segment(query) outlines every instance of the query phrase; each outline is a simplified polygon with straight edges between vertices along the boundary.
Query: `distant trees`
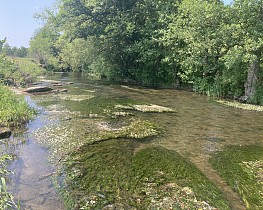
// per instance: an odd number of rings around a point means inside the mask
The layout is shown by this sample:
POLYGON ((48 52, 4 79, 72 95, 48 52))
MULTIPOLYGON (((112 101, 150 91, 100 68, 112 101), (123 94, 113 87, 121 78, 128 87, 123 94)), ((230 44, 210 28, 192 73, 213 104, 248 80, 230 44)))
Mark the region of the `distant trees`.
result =
POLYGON ((11 47, 8 43, 4 43, 2 47, 2 53, 6 55, 6 56, 21 57, 27 57, 28 53, 27 50, 28 49, 22 46, 20 48, 16 47, 17 46, 11 47))
POLYGON ((263 90, 261 62, 262 58, 263 28, 262 21, 263 9, 261 0, 235 0, 231 6, 225 5, 219 0, 129 0, 125 1, 121 0, 88 1, 84 0, 60 0, 56 12, 46 11, 38 16, 45 20, 45 24, 33 37, 30 44, 30 53, 42 63, 66 70, 79 71, 91 73, 97 72, 115 80, 129 80, 140 84, 154 86, 177 85, 181 82, 192 86, 195 91, 215 96, 240 98, 257 103, 263 103, 263 90))

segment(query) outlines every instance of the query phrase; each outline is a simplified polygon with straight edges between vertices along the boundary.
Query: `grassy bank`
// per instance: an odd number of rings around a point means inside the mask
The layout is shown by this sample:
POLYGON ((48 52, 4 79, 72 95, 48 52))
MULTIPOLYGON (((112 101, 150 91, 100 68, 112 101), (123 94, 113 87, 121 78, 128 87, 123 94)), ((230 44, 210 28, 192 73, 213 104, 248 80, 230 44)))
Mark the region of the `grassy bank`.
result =
POLYGON ((31 83, 35 81, 37 77, 38 76, 43 74, 47 71, 41 67, 33 60, 29 58, 10 58, 3 55, 0 55, 0 80, 3 84, 10 85, 21 86, 25 86, 29 83, 31 83))
POLYGON ((1 86, 0 87, 0 96, 1 94, 0 101, 0 126, 10 127, 11 126, 18 126, 22 124, 23 124, 31 119, 35 113, 33 109, 29 107, 26 101, 21 97, 16 95, 5 87, 1 86))
POLYGON ((212 157, 211 161, 214 167, 233 189, 235 191, 239 193, 242 199, 246 205, 247 209, 256 210, 263 209, 263 202, 262 198, 263 192, 263 147, 257 146, 228 146, 224 150, 217 153, 212 157))
MULTIPOLYGON (((18 126, 23 124, 31 119, 35 113, 33 109, 29 107, 25 100, 21 97, 17 96, 6 87, 0 86, 0 127, 7 127, 18 126)), ((20 209, 15 203, 13 198, 11 194, 7 192, 6 185, 6 177, 9 172, 7 169, 8 162, 12 160, 12 154, 6 154, 6 152, 0 144, 0 202, 0 209, 20 209)))

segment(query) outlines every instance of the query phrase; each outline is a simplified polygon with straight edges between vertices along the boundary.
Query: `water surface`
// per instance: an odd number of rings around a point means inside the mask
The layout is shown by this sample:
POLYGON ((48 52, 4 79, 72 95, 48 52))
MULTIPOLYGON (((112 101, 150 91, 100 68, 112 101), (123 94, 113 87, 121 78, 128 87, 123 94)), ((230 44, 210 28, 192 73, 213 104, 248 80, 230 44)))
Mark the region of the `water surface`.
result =
MULTIPOLYGON (((93 81, 71 75, 57 74, 48 79, 58 80, 64 82, 75 82, 71 85, 64 85, 70 92, 63 94, 80 95, 85 95, 89 94, 93 96, 108 99, 130 99, 147 103, 159 105, 175 109, 177 113, 136 113, 140 118, 150 120, 158 124, 164 128, 164 134, 152 141, 142 144, 137 150, 151 145, 159 145, 168 149, 174 150, 191 161, 202 171, 221 189, 225 192, 230 202, 234 209, 245 209, 242 204, 238 195, 231 190, 212 168, 209 162, 210 155, 215 152, 221 150, 227 145, 262 145, 263 133, 263 112, 248 111, 229 107, 217 103, 214 99, 191 92, 169 89, 150 89, 138 87, 118 85, 100 81, 93 81)), ((34 138, 30 138, 22 148, 19 160, 14 163, 13 167, 16 168, 14 178, 15 182, 13 187, 15 194, 25 205, 29 209, 63 209, 54 190, 50 177, 39 182, 39 177, 54 172, 52 168, 47 165, 47 150, 42 148, 34 142, 34 138)), ((27 134, 33 133, 35 129, 51 123, 56 124, 58 119, 44 118, 45 114, 44 110, 48 107, 53 106, 59 107, 59 111, 67 110, 79 112, 84 116, 91 114, 85 101, 80 102, 76 101, 54 100, 51 102, 42 104, 42 116, 29 124, 27 134)), ((45 100, 46 95, 33 97, 33 100, 40 101, 45 100)), ((48 115, 52 115, 51 111, 48 115)))

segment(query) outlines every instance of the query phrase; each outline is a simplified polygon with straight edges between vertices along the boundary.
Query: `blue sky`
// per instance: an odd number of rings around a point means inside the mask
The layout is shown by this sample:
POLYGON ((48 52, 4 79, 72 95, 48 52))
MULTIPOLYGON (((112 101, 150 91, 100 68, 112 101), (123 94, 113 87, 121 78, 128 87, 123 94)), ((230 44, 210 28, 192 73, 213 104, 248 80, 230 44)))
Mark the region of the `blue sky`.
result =
MULTIPOLYGON (((40 12, 42 8, 49 7, 53 4, 54 0, 0 0, 0 40, 7 36, 7 41, 11 46, 15 46, 19 47, 22 46, 29 47, 29 41, 33 34, 35 30, 40 27, 40 23, 35 20, 33 16, 36 12, 40 12)), ((224 0, 225 4, 230 2, 233 0, 224 0)))
POLYGON ((28 43, 34 32, 39 26, 40 28, 40 23, 33 18, 33 16, 36 12, 40 12, 42 8, 48 7, 52 5, 54 1, 52 0, 0 0, 0 40, 7 36, 7 42, 12 46, 16 46, 18 47, 23 46, 28 47, 28 43))

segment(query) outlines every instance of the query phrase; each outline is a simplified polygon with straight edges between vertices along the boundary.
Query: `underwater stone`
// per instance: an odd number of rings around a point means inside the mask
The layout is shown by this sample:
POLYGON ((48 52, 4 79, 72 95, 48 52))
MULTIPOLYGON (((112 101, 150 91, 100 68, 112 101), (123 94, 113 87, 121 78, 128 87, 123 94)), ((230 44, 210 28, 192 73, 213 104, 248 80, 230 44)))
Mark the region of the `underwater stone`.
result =
POLYGON ((31 87, 24 90, 24 92, 31 93, 45 92, 49 92, 49 91, 53 90, 53 89, 47 86, 39 86, 37 87, 31 87))
POLYGON ((11 130, 10 130, 7 128, 0 128, 0 139, 7 138, 9 138, 11 135, 11 130))

